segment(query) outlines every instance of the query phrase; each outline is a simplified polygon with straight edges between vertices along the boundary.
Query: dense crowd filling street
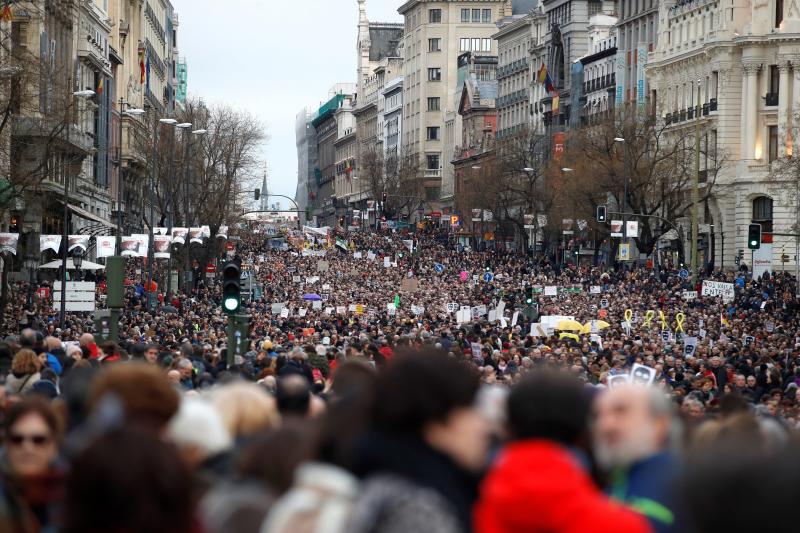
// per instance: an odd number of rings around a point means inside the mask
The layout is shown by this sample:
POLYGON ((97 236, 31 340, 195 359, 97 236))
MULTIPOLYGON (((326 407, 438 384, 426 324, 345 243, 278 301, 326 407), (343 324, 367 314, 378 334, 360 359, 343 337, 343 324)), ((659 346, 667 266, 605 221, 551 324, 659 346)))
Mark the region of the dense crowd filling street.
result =
MULTIPOLYGON (((90 313, 70 313, 61 329, 57 304, 37 293, 32 308, 26 306, 27 284, 13 283, 3 315, 0 354, 2 437, 0 531, 127 532, 410 532, 612 531, 623 532, 794 531, 790 509, 800 490, 798 430, 800 423, 800 330, 796 279, 785 272, 750 279, 745 272, 706 272, 694 283, 679 266, 656 271, 633 264, 561 266, 544 256, 464 248, 434 229, 405 235, 371 230, 330 238, 287 238, 281 249, 255 225, 240 231, 231 255, 258 289, 245 296, 241 313, 249 315, 248 345, 230 364, 219 274, 205 277, 188 290, 165 296, 161 285, 149 309, 140 259, 130 259, 118 343, 97 338, 90 313)), ((98 306, 104 305, 106 284, 99 273, 98 306)))

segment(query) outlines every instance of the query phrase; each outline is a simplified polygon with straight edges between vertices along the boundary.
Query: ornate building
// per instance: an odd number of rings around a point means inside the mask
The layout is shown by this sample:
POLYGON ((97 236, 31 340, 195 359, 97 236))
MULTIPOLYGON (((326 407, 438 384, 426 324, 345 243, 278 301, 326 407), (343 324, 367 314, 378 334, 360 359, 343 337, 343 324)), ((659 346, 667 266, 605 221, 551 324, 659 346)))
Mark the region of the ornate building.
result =
MULTIPOLYGON (((780 173, 781 160, 795 152, 800 112, 800 13, 797 0, 776 0, 732 6, 711 0, 695 0, 677 3, 667 1, 660 6, 658 43, 648 63, 647 73, 659 114, 675 135, 691 135, 698 120, 702 128, 701 190, 710 196, 701 209, 701 225, 710 243, 708 260, 718 267, 731 268, 740 250, 746 250, 747 226, 751 223, 761 223, 764 232, 774 234, 773 243, 768 237, 753 257, 756 273, 781 269, 781 256, 786 253, 788 260, 782 267, 794 267, 795 236, 800 208, 797 177, 780 173)), ((746 252, 743 261, 750 266, 751 256, 746 252)))

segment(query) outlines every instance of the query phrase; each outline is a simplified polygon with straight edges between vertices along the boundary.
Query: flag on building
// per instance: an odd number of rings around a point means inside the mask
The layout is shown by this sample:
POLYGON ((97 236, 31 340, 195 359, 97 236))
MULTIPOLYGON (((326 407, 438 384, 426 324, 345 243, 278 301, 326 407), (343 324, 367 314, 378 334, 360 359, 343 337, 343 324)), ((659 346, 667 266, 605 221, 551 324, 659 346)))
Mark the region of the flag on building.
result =
POLYGON ((105 78, 101 77, 97 87, 96 93, 99 95, 102 95, 104 90, 104 79, 105 78))
POLYGON ((548 93, 552 93, 556 90, 549 73, 545 73, 545 79, 544 84, 545 88, 548 93))
POLYGON ((140 85, 144 84, 145 82, 146 69, 145 66, 145 48, 140 48, 138 52, 138 56, 140 72, 140 85))
POLYGON ((13 18, 13 12, 10 4, 10 0, 5 0, 2 10, 0 13, 0 20, 7 22, 11 22, 13 18))
POLYGON ((559 108, 560 100, 559 94, 556 93, 552 98, 552 111, 554 114, 558 112, 559 108))
POLYGON ((150 73, 151 69, 150 60, 150 55, 149 50, 147 50, 145 66, 146 74, 146 87, 149 91, 150 85, 150 73))
POLYGON ((546 64, 542 63, 537 75, 537 79, 540 84, 544 84, 547 75, 547 71, 546 64))

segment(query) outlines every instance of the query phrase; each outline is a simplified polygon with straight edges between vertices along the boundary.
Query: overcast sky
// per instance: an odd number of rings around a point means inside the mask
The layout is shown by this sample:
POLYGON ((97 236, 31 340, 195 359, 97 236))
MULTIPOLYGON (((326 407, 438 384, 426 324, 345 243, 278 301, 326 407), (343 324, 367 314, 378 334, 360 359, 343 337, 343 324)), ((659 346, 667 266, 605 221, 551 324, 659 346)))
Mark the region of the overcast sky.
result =
MULTIPOLYGON (((249 110, 263 121, 271 138, 263 151, 269 170, 271 192, 295 197, 297 163, 294 126, 297 113, 306 105, 318 106, 327 96, 328 89, 337 82, 356 82, 356 46, 358 15, 358 0, 296 0, 288 2, 272 0, 173 0, 180 21, 178 41, 181 55, 188 61, 188 90, 190 95, 202 97, 208 102, 227 102, 236 107, 249 110)), ((369 20, 379 22, 402 22, 396 10, 404 0, 366 0, 369 20)))

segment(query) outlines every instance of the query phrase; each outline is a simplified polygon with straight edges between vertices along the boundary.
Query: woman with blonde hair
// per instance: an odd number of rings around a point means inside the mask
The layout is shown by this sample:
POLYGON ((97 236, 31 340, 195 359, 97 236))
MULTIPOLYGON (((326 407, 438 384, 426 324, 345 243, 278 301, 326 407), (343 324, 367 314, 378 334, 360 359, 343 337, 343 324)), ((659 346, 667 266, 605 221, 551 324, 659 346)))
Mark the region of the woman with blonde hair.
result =
POLYGON ((6 378, 6 389, 8 393, 15 394, 23 394, 32 388, 34 383, 40 380, 41 361, 33 351, 29 349, 22 349, 17 352, 12 361, 11 371, 6 378))
POLYGON ((280 418, 275 399, 268 394, 264 388, 253 383, 243 382, 238 382, 221 387, 215 391, 212 397, 213 404, 220 414, 225 425, 234 440, 238 440, 275 427, 279 424, 280 418))

